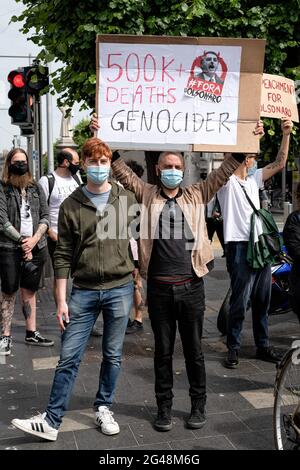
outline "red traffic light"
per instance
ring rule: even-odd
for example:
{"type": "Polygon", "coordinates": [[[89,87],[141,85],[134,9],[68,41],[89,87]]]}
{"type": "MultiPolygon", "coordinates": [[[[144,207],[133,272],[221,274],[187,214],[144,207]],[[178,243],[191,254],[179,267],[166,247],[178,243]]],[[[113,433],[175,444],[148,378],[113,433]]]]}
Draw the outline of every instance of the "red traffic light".
{"type": "Polygon", "coordinates": [[[22,88],[25,84],[22,74],[17,74],[13,79],[13,83],[15,87],[20,88],[22,88]]]}
{"type": "Polygon", "coordinates": [[[11,86],[8,93],[8,97],[11,101],[11,105],[8,110],[8,113],[11,118],[11,123],[17,125],[21,127],[25,127],[32,126],[34,121],[34,117],[32,103],[32,97],[29,95],[26,84],[26,68],[20,67],[19,69],[11,71],[8,76],[8,80],[11,86]]]}
{"type": "Polygon", "coordinates": [[[24,78],[22,73],[16,71],[12,71],[8,76],[8,80],[12,85],[13,86],[17,88],[21,88],[25,86],[25,83],[24,78]]]}

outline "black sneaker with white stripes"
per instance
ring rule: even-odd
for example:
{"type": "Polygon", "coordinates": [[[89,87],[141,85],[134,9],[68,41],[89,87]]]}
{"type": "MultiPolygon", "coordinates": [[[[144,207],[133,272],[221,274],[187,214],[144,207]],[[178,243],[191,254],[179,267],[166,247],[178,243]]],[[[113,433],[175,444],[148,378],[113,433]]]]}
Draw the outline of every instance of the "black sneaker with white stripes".
{"type": "Polygon", "coordinates": [[[43,346],[45,347],[52,346],[54,345],[54,341],[47,339],[41,335],[39,331],[30,331],[26,330],[26,332],[25,343],[28,344],[39,346],[43,346]]]}
{"type": "Polygon", "coordinates": [[[25,432],[26,433],[31,434],[46,440],[53,441],[57,441],[58,430],[50,426],[45,419],[46,413],[45,413],[26,419],[13,419],[12,424],[17,428],[25,432]]]}

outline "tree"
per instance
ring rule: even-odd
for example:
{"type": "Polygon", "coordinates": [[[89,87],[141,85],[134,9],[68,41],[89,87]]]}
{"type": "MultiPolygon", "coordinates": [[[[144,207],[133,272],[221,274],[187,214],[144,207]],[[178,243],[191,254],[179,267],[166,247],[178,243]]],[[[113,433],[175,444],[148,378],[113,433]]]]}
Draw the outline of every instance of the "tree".
{"type": "MultiPolygon", "coordinates": [[[[15,0],[23,3],[26,8],[21,15],[12,17],[12,21],[23,21],[22,32],[31,34],[30,39],[42,48],[39,58],[44,62],[60,61],[66,64],[52,73],[52,83],[55,90],[60,96],[59,105],[67,105],[71,108],[75,102],[83,102],[82,108],[95,108],[96,65],[95,60],[95,34],[171,35],[184,36],[205,36],[263,38],[267,38],[265,72],[279,74],[300,80],[300,27],[300,0],[280,0],[271,2],[267,0],[138,0],[80,0],[75,3],[71,0],[15,0]]],[[[270,139],[265,139],[266,149],[279,145],[276,138],[279,133],[277,123],[273,124],[268,129],[270,139]]],[[[292,146],[299,152],[298,141],[294,135],[292,146]]]]}
{"type": "Polygon", "coordinates": [[[91,135],[89,127],[89,119],[82,119],[79,123],[74,126],[73,133],[73,139],[76,144],[78,148],[77,149],[78,154],[80,155],[82,146],[87,139],[91,137],[91,135]]]}

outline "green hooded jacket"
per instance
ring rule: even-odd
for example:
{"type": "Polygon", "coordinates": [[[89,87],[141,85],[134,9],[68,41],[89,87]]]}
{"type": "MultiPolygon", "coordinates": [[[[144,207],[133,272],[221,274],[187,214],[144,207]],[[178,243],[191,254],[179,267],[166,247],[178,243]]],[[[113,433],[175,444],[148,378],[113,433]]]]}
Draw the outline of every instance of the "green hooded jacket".
{"type": "Polygon", "coordinates": [[[113,181],[109,181],[112,186],[107,205],[102,213],[98,213],[96,208],[80,187],[64,200],[60,207],[58,223],[58,241],[54,256],[55,279],[67,279],[71,273],[74,286],[81,288],[94,290],[103,289],[108,289],[122,285],[132,280],[132,273],[134,266],[129,242],[130,238],[129,228],[136,215],[137,208],[132,207],[136,202],[134,194],[113,181]]]}

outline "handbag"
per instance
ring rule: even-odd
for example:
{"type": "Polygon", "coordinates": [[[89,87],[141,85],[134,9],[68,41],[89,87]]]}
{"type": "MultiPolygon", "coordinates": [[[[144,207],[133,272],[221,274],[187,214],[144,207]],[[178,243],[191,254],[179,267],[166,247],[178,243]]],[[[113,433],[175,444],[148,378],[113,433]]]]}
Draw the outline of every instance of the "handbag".
{"type": "Polygon", "coordinates": [[[251,268],[256,269],[262,269],[265,265],[274,263],[276,255],[278,255],[282,250],[283,242],[276,223],[271,213],[265,209],[257,209],[249,197],[244,187],[241,185],[247,199],[253,210],[250,223],[250,235],[247,248],[247,261],[251,268]]]}

